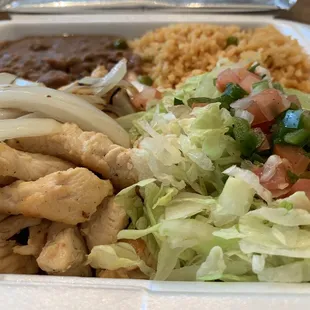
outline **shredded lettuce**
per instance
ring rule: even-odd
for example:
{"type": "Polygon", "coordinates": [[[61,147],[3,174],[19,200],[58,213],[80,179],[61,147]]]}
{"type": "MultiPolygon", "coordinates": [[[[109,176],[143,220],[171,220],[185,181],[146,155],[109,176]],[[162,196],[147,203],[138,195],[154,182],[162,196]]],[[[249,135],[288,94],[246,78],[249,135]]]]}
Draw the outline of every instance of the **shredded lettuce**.
{"type": "Polygon", "coordinates": [[[137,254],[134,248],[130,244],[122,242],[116,244],[95,246],[92,250],[88,257],[87,263],[91,265],[93,268],[100,269],[116,270],[122,268],[127,269],[137,267],[145,274],[149,276],[154,275],[154,270],[145,264],[145,263],[137,254]]]}
{"type": "Polygon", "coordinates": [[[296,95],[298,98],[301,104],[303,109],[305,109],[310,110],[310,94],[305,93],[295,89],[287,89],[287,88],[284,90],[286,94],[291,95],[296,95]]]}
{"type": "MultiPolygon", "coordinates": [[[[280,282],[310,282],[310,202],[305,192],[297,192],[287,198],[273,199],[271,191],[262,186],[260,178],[252,172],[253,164],[242,157],[239,142],[234,139],[233,128],[235,126],[231,112],[221,107],[220,103],[212,103],[191,109],[186,102],[191,98],[196,97],[216,98],[221,95],[217,89],[214,82],[220,72],[228,68],[240,67],[240,63],[234,65],[223,59],[212,72],[190,78],[185,83],[175,90],[166,91],[157,105],[148,108],[146,112],[121,118],[119,122],[127,129],[132,125],[130,132],[134,147],[131,152],[131,158],[134,166],[138,173],[139,182],[123,190],[116,195],[115,202],[125,209],[130,219],[130,226],[118,233],[119,242],[114,245],[95,247],[87,259],[93,267],[114,270],[118,268],[138,268],[152,279],[174,281],[223,281],[246,282],[257,281],[280,282]],[[157,264],[155,270],[143,264],[133,248],[123,244],[123,239],[143,239],[157,264]]],[[[262,89],[275,87],[267,70],[258,66],[255,73],[265,76],[259,85],[262,89]]],[[[309,95],[293,90],[286,89],[286,94],[296,94],[304,108],[310,108],[309,95]]]]}

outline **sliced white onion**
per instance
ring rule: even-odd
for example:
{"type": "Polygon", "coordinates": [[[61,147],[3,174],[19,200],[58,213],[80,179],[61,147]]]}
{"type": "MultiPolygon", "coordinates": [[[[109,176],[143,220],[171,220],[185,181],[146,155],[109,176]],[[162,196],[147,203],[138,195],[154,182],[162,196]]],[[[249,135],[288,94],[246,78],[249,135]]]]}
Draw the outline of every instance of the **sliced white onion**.
{"type": "Polygon", "coordinates": [[[24,78],[20,78],[13,74],[7,73],[3,72],[5,73],[0,73],[0,85],[3,86],[8,86],[12,85],[19,86],[40,86],[44,87],[44,84],[40,83],[38,83],[23,79],[24,78]]]}
{"type": "Polygon", "coordinates": [[[246,120],[247,120],[251,125],[254,120],[254,115],[247,111],[248,110],[236,109],[235,112],[235,116],[246,120]]]}
{"type": "Polygon", "coordinates": [[[3,72],[4,73],[0,73],[0,85],[7,85],[11,84],[16,80],[17,76],[9,73],[3,72]]]}
{"type": "Polygon", "coordinates": [[[264,199],[267,203],[271,203],[272,199],[272,195],[270,191],[265,188],[260,184],[259,177],[249,170],[241,169],[235,165],[225,170],[223,173],[230,176],[235,177],[244,181],[250,185],[262,199],[264,199]]]}
{"type": "Polygon", "coordinates": [[[53,134],[61,131],[62,127],[60,123],[52,119],[16,119],[14,120],[0,120],[0,140],[2,141],[7,139],[11,139],[25,137],[29,137],[40,136],[44,135],[53,134]]]}
{"type": "Polygon", "coordinates": [[[252,98],[249,96],[244,98],[243,98],[236,101],[230,105],[232,108],[236,109],[240,109],[244,110],[248,108],[253,102],[252,98]]]}
{"type": "Polygon", "coordinates": [[[127,59],[123,59],[117,63],[104,77],[100,79],[100,81],[94,84],[93,83],[93,87],[97,87],[101,88],[96,92],[95,90],[95,94],[101,96],[105,94],[109,91],[124,78],[127,72],[127,59]]]}
{"type": "Polygon", "coordinates": [[[19,109],[13,109],[9,108],[7,109],[0,109],[0,120],[9,119],[14,119],[22,116],[26,114],[28,112],[23,111],[19,109]]]}
{"type": "Polygon", "coordinates": [[[19,119],[31,119],[35,118],[40,119],[44,118],[48,118],[50,117],[40,112],[32,112],[34,113],[29,113],[18,118],[19,119]]]}
{"type": "Polygon", "coordinates": [[[278,166],[282,163],[282,159],[277,155],[273,155],[271,156],[270,156],[264,165],[262,174],[260,178],[261,182],[266,182],[270,180],[275,174],[278,166]]]}
{"type": "Polygon", "coordinates": [[[128,133],[110,117],[103,112],[96,108],[77,96],[60,91],[42,87],[33,87],[18,87],[4,88],[0,89],[0,108],[19,108],[31,112],[40,112],[62,122],[69,122],[76,123],[82,130],[101,132],[108,136],[115,143],[125,147],[130,147],[130,139],[128,133]]]}

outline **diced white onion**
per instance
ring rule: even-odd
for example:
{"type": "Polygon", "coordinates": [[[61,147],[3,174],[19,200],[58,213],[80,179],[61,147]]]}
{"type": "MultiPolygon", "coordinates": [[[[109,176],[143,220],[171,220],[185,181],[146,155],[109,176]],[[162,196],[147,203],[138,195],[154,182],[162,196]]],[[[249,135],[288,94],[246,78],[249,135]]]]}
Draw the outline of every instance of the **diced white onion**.
{"type": "Polygon", "coordinates": [[[246,120],[247,120],[251,125],[254,120],[254,115],[247,111],[248,110],[236,109],[235,112],[235,116],[246,120]]]}
{"type": "Polygon", "coordinates": [[[0,140],[2,141],[7,139],[11,139],[25,137],[30,137],[46,135],[55,133],[60,132],[62,128],[60,123],[52,119],[16,119],[12,120],[0,120],[0,140]]]}
{"type": "Polygon", "coordinates": [[[277,167],[282,163],[282,162],[281,158],[277,155],[273,155],[269,157],[263,167],[263,171],[261,176],[260,179],[262,182],[266,182],[268,181],[275,175],[277,167]]]}
{"type": "Polygon", "coordinates": [[[248,170],[242,169],[235,165],[225,170],[223,173],[240,179],[244,181],[250,185],[262,199],[269,203],[272,201],[272,195],[270,191],[263,187],[260,183],[258,176],[253,173],[253,172],[248,170]]]}
{"type": "Polygon", "coordinates": [[[253,102],[253,101],[250,96],[243,98],[236,101],[230,105],[232,109],[233,108],[236,109],[240,109],[244,110],[248,108],[253,102]]]}
{"type": "Polygon", "coordinates": [[[17,118],[26,114],[26,112],[19,109],[13,109],[7,108],[9,109],[0,109],[0,120],[9,119],[13,119],[17,118]]]}

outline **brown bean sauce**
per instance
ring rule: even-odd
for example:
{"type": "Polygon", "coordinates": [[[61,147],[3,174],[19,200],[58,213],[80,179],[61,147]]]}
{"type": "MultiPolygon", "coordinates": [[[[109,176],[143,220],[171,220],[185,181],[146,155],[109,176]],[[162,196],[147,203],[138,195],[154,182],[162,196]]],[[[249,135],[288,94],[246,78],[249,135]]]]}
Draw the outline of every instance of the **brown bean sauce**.
{"type": "Polygon", "coordinates": [[[120,60],[125,57],[128,61],[128,69],[138,74],[141,72],[142,63],[140,57],[134,54],[129,48],[121,49],[114,46],[115,41],[120,38],[109,36],[87,36],[75,35],[73,36],[31,37],[24,38],[20,40],[3,42],[0,45],[0,72],[7,72],[32,81],[42,82],[47,86],[53,88],[58,88],[85,76],[89,76],[94,69],[99,65],[103,65],[109,70],[120,60]]]}

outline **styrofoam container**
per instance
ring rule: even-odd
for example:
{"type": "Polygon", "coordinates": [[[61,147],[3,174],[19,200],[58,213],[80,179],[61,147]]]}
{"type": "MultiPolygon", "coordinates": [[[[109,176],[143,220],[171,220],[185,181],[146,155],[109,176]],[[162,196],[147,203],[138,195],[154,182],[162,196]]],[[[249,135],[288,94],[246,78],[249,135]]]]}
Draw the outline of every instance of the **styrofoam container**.
{"type": "MultiPolygon", "coordinates": [[[[193,309],[224,310],[265,310],[310,309],[310,284],[237,283],[164,282],[136,280],[64,277],[42,276],[0,275],[0,309],[36,310],[49,309],[57,310],[62,309],[70,310],[85,309],[97,310],[124,309],[128,310],[139,309],[158,310],[162,309],[177,310],[193,309]]],[[[13,20],[0,22],[0,40],[11,40],[31,35],[54,35],[66,33],[73,34],[102,34],[121,35],[131,38],[139,36],[147,31],[167,24],[183,22],[197,22],[227,24],[235,24],[245,28],[263,26],[271,23],[284,34],[289,35],[298,40],[310,55],[310,26],[274,19],[270,16],[246,15],[171,15],[163,14],[159,15],[137,14],[130,14],[74,15],[70,16],[62,15],[57,16],[45,15],[13,16],[13,20]]]]}

